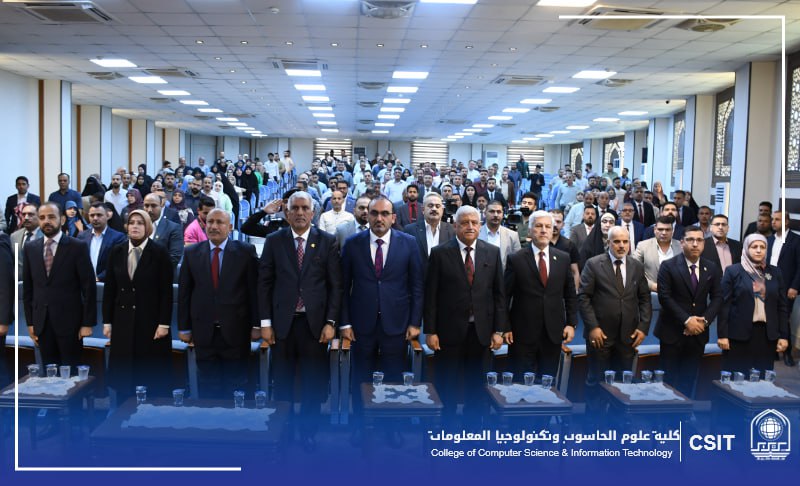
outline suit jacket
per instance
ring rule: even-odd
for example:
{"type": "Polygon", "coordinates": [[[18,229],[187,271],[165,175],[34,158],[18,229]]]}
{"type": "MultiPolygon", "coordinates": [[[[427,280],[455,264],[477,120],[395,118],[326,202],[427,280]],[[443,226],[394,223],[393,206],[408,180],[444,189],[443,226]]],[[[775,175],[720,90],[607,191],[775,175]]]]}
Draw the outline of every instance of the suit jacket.
{"type": "MultiPolygon", "coordinates": [[[[659,249],[657,239],[652,238],[641,242],[633,253],[633,257],[644,265],[645,274],[648,284],[657,284],[660,264],[659,259],[659,249]]],[[[683,253],[682,246],[677,240],[671,240],[671,248],[673,253],[673,257],[683,253]]]]}
{"type": "MultiPolygon", "coordinates": [[[[19,264],[18,277],[21,281],[23,274],[23,266],[22,241],[24,237],[25,230],[24,228],[20,228],[10,235],[10,240],[12,252],[16,245],[20,245],[19,252],[20,255],[19,260],[19,264]]],[[[30,240],[31,241],[38,239],[43,238],[43,234],[39,228],[37,227],[32,236],[30,240]]]]}
{"type": "Polygon", "coordinates": [[[426,334],[437,334],[442,346],[462,345],[466,337],[469,326],[470,309],[474,319],[474,325],[480,344],[489,347],[493,332],[505,332],[510,330],[508,319],[505,286],[499,248],[478,239],[474,244],[473,260],[475,271],[472,286],[468,282],[464,263],[458,241],[455,237],[431,250],[425,284],[425,303],[424,318],[426,334]]]}
{"type": "Polygon", "coordinates": [[[638,203],[635,201],[631,201],[634,205],[634,220],[638,221],[646,227],[648,227],[654,224],[656,219],[655,212],[652,204],[646,201],[642,201],[644,217],[644,220],[640,217],[638,209],[638,203]]]}
{"type": "Polygon", "coordinates": [[[695,210],[688,206],[684,206],[681,208],[679,208],[680,220],[680,224],[685,227],[687,227],[697,223],[698,219],[696,215],[695,210]]]}
{"type": "Polygon", "coordinates": [[[631,229],[633,234],[632,237],[632,241],[631,250],[634,251],[638,243],[642,241],[645,229],[644,225],[643,225],[634,219],[630,223],[626,223],[620,219],[618,219],[616,224],[625,228],[626,224],[630,224],[632,227],[631,229]]]}
{"type": "MultiPolygon", "coordinates": [[[[521,245],[518,233],[503,226],[500,226],[498,230],[498,234],[500,241],[499,248],[503,270],[505,268],[507,257],[521,249],[521,245]]],[[[480,240],[488,242],[488,228],[485,224],[481,226],[478,238],[480,240]]]]}
{"type": "Polygon", "coordinates": [[[163,216],[164,218],[169,220],[180,225],[182,225],[178,211],[170,206],[167,206],[162,209],[164,213],[163,216]]]}
{"type": "Polygon", "coordinates": [[[392,228],[401,231],[408,225],[424,219],[422,210],[423,208],[422,201],[418,199],[417,206],[416,219],[412,219],[409,210],[409,204],[396,204],[394,209],[396,216],[396,221],[394,227],[392,228]]]}
{"type": "MultiPolygon", "coordinates": [[[[103,238],[100,249],[95,270],[95,274],[99,282],[104,282],[106,273],[107,263],[111,248],[116,245],[127,241],[126,235],[113,229],[108,227],[103,238]]],[[[91,251],[91,243],[93,236],[93,229],[89,228],[78,235],[78,239],[84,242],[91,251]]]]}
{"type": "Polygon", "coordinates": [[[584,338],[588,338],[591,331],[597,327],[601,328],[608,337],[615,338],[621,343],[632,344],[631,336],[636,329],[648,334],[652,312],[651,298],[642,264],[629,255],[625,258],[626,275],[624,292],[620,293],[617,288],[614,266],[608,253],[603,253],[588,260],[581,274],[581,281],[578,296],[580,312],[584,322],[584,338]]]}
{"type": "Polygon", "coordinates": [[[542,188],[545,184],[545,180],[543,174],[539,173],[540,174],[532,173],[529,176],[529,180],[531,181],[530,190],[535,194],[541,194],[542,188]]]}
{"type": "MultiPolygon", "coordinates": [[[[17,204],[18,198],[18,194],[13,194],[7,198],[4,213],[5,220],[7,224],[6,232],[10,234],[17,230],[19,222],[16,217],[14,210],[17,204]]],[[[39,196],[31,193],[27,193],[26,201],[35,205],[38,207],[41,205],[41,200],[39,196]]]]}
{"type": "Polygon", "coordinates": [[[67,236],[62,236],[57,247],[49,276],[46,273],[44,261],[44,238],[27,243],[23,251],[23,301],[26,320],[29,326],[33,326],[36,334],[40,335],[48,320],[57,336],[77,336],[80,327],[90,327],[97,324],[96,282],[87,245],[81,241],[67,236]]]}
{"type": "Polygon", "coordinates": [[[258,318],[257,274],[258,270],[255,248],[251,244],[228,239],[222,257],[218,290],[213,288],[211,274],[211,257],[210,242],[206,241],[187,247],[180,270],[178,302],[178,330],[192,332],[192,339],[197,347],[210,347],[213,342],[215,323],[219,324],[222,337],[230,347],[249,347],[251,327],[261,327],[258,318]]]}
{"type": "Polygon", "coordinates": [[[508,202],[503,195],[501,190],[499,186],[495,189],[493,198],[487,189],[486,195],[489,201],[489,202],[494,201],[498,201],[503,205],[504,210],[508,210],[508,202]]]}
{"type": "MultiPolygon", "coordinates": [[[[662,343],[675,344],[682,338],[686,320],[691,316],[703,316],[709,325],[713,322],[721,308],[723,300],[721,288],[722,275],[719,267],[709,260],[701,257],[697,263],[698,280],[697,289],[693,293],[690,275],[685,257],[682,253],[663,262],[658,273],[658,297],[661,307],[654,334],[662,343]]],[[[700,340],[704,345],[709,339],[708,325],[704,332],[690,338],[700,340]]]]}
{"type": "MultiPolygon", "coordinates": [[[[715,245],[713,237],[705,238],[705,245],[701,257],[710,261],[716,265],[723,274],[721,263],[715,245]]],[[[728,238],[727,240],[731,254],[732,264],[741,263],[742,246],[739,241],[728,238]]]]}
{"type": "MultiPolygon", "coordinates": [[[[724,301],[718,317],[718,337],[744,341],[749,340],[752,334],[753,323],[754,301],[752,280],[740,263],[727,268],[722,279],[721,287],[724,301]]],[[[767,336],[770,340],[789,339],[789,311],[786,286],[780,268],[768,264],[765,273],[765,279],[766,295],[765,304],[767,336]],[[772,278],[766,278],[768,274],[772,278]]]]}
{"type": "MultiPolygon", "coordinates": [[[[800,265],[800,236],[791,231],[788,231],[780,253],[777,265],[781,272],[786,289],[792,288],[800,291],[800,271],[797,270],[800,265]]],[[[774,234],[767,239],[768,243],[767,262],[770,262],[772,257],[772,251],[775,239],[774,234]]]]}
{"type": "MultiPolygon", "coordinates": [[[[427,271],[427,266],[429,253],[428,249],[425,222],[424,218],[420,218],[416,223],[405,225],[404,232],[415,237],[420,253],[420,257],[425,271],[427,271]]],[[[439,225],[439,243],[440,245],[454,238],[456,233],[452,225],[442,220],[439,225]]]]}
{"type": "MultiPolygon", "coordinates": [[[[358,232],[358,224],[355,220],[351,220],[337,225],[335,236],[340,249],[341,250],[344,245],[346,240],[351,236],[358,232]]],[[[368,224],[364,225],[368,227],[368,224]]]]}
{"type": "Polygon", "coordinates": [[[14,320],[14,307],[16,288],[14,280],[14,259],[9,235],[0,233],[0,324],[7,325],[11,324],[14,320]]]}
{"type": "Polygon", "coordinates": [[[549,252],[549,269],[546,287],[540,280],[538,266],[538,249],[534,246],[509,255],[505,271],[505,283],[509,307],[511,331],[514,335],[514,341],[523,344],[535,344],[539,338],[543,325],[552,343],[561,343],[564,325],[577,326],[577,297],[570,265],[570,255],[550,245],[549,252]]]}
{"type": "MultiPolygon", "coordinates": [[[[685,232],[685,227],[681,225],[676,223],[674,227],[672,239],[680,241],[683,237],[685,232]]],[[[654,224],[644,229],[643,240],[646,240],[654,238],[654,224]]]]}
{"type": "Polygon", "coordinates": [[[572,228],[569,239],[573,242],[575,246],[579,249],[582,247],[583,243],[588,237],[588,233],[586,232],[586,228],[583,222],[582,222],[572,228]]]}
{"type": "Polygon", "coordinates": [[[431,192],[439,194],[441,194],[441,193],[440,189],[432,185],[430,189],[427,189],[424,185],[420,185],[418,186],[419,190],[419,196],[418,201],[422,201],[425,195],[426,195],[431,192]]]}
{"type": "Polygon", "coordinates": [[[166,247],[170,255],[170,260],[174,268],[181,260],[184,253],[184,247],[183,232],[181,224],[174,222],[162,217],[157,227],[152,240],[166,247]]]}
{"type": "Polygon", "coordinates": [[[297,266],[297,253],[291,228],[287,227],[271,234],[266,238],[259,265],[259,303],[261,319],[271,319],[273,328],[278,339],[284,339],[288,336],[299,296],[302,296],[311,333],[316,337],[320,337],[323,326],[329,321],[337,326],[340,315],[342,284],[339,250],[335,237],[314,227],[311,228],[306,243],[302,269],[297,266]]]}
{"type": "Polygon", "coordinates": [[[381,326],[386,335],[393,336],[404,334],[408,326],[421,326],[423,299],[423,278],[422,263],[417,245],[412,237],[402,232],[393,230],[390,237],[388,250],[380,279],[376,278],[375,269],[370,250],[370,231],[359,232],[347,240],[342,252],[342,267],[345,292],[342,301],[342,325],[352,325],[357,339],[359,333],[371,335],[375,332],[380,313],[381,326]]]}

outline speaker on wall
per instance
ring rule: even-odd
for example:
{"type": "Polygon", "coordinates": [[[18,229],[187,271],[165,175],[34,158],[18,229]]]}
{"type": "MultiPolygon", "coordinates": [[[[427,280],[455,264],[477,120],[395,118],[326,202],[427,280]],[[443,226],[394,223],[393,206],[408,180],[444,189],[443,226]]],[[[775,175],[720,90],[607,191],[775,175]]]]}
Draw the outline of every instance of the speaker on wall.
{"type": "Polygon", "coordinates": [[[647,154],[648,152],[646,147],[643,147],[642,150],[641,162],[644,164],[645,163],[647,163],[647,154]]]}

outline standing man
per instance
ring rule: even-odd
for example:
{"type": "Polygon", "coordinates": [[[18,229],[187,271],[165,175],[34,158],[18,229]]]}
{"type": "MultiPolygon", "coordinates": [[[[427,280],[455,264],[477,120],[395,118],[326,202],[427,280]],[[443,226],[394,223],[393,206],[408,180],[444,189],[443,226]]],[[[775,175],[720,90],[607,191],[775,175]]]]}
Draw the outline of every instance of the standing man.
{"type": "Polygon", "coordinates": [[[170,255],[170,260],[174,270],[182,259],[184,250],[184,243],[181,225],[170,220],[165,217],[164,202],[160,195],[151,193],[144,197],[143,207],[150,217],[153,224],[153,234],[148,236],[154,241],[166,247],[170,255]]]}
{"type": "Polygon", "coordinates": [[[71,201],[75,202],[79,210],[83,210],[82,197],[78,192],[70,188],[70,176],[65,173],[60,173],[58,176],[58,183],[59,189],[49,195],[48,201],[58,204],[62,211],[64,211],[66,202],[71,201]]]}
{"type": "Polygon", "coordinates": [[[534,168],[534,172],[529,176],[530,182],[530,191],[536,196],[536,200],[539,201],[541,200],[542,188],[544,187],[545,183],[544,175],[541,172],[541,166],[537,164],[534,168]]]}
{"type": "Polygon", "coordinates": [[[655,238],[648,239],[641,242],[633,253],[634,258],[643,264],[648,286],[651,292],[657,292],[657,281],[660,265],[665,261],[681,253],[681,242],[673,239],[673,228],[672,224],[673,220],[671,216],[660,216],[655,225],[655,238]]]}
{"type": "Polygon", "coordinates": [[[619,225],[628,231],[630,239],[630,248],[632,253],[635,250],[639,242],[642,240],[644,231],[644,226],[634,219],[635,210],[634,205],[630,202],[625,202],[620,212],[619,225]]]}
{"type": "Polygon", "coordinates": [[[28,178],[24,176],[18,176],[15,182],[17,193],[12,195],[7,198],[4,210],[4,216],[7,223],[6,233],[11,234],[19,228],[20,223],[18,218],[22,203],[30,203],[37,207],[41,205],[41,201],[39,196],[28,192],[29,184],[28,178]]]}
{"type": "Polygon", "coordinates": [[[705,239],[704,247],[702,257],[712,262],[720,269],[722,275],[730,265],[740,263],[742,251],[742,247],[740,242],[727,237],[729,229],[728,218],[726,215],[718,214],[712,217],[710,226],[712,235],[705,239]]]}
{"type": "Polygon", "coordinates": [[[338,190],[337,190],[332,193],[330,200],[332,208],[320,215],[319,225],[319,229],[333,235],[335,232],[338,225],[354,220],[354,215],[344,210],[344,194],[338,190]]]}
{"type": "Polygon", "coordinates": [[[266,238],[260,262],[258,293],[260,297],[261,337],[273,347],[273,364],[276,400],[296,402],[295,383],[300,376],[302,402],[298,424],[304,449],[311,453],[316,447],[315,436],[320,420],[320,404],[326,399],[327,367],[327,345],[334,336],[340,309],[342,286],[339,252],[335,237],[311,226],[313,214],[313,200],[308,193],[300,191],[289,196],[286,217],[290,226],[273,233],[266,238]]]}
{"type": "Polygon", "coordinates": [[[229,398],[234,390],[245,389],[248,383],[247,362],[250,351],[250,341],[259,337],[257,281],[258,268],[255,249],[251,244],[227,239],[231,229],[229,213],[216,207],[208,213],[207,224],[208,240],[187,249],[180,269],[178,303],[178,328],[181,341],[194,344],[197,356],[198,378],[201,396],[217,398],[229,398]]]}
{"type": "Polygon", "coordinates": [[[697,226],[690,226],[686,230],[681,242],[682,252],[662,264],[658,273],[658,296],[661,308],[654,332],[660,343],[660,359],[667,381],[687,397],[691,397],[705,346],[709,339],[709,327],[716,317],[723,302],[721,283],[722,275],[718,266],[702,257],[705,242],[702,230],[697,226]]]}
{"type": "Polygon", "coordinates": [[[588,370],[587,385],[594,391],[605,370],[631,370],[636,347],[644,340],[649,329],[652,312],[651,300],[643,265],[629,255],[629,235],[622,227],[614,226],[608,231],[608,253],[593,257],[588,260],[581,273],[581,283],[578,296],[580,312],[584,322],[584,337],[587,343],[588,370]]]}
{"type": "Polygon", "coordinates": [[[674,193],[674,201],[677,207],[676,223],[685,227],[697,223],[698,219],[694,210],[686,203],[687,193],[683,190],[676,190],[674,193]]]}
{"type": "Polygon", "coordinates": [[[507,257],[521,249],[521,244],[517,233],[501,225],[504,215],[503,206],[500,201],[495,200],[488,203],[484,212],[486,223],[481,227],[479,235],[480,240],[488,242],[500,249],[501,260],[503,269],[505,268],[507,257]]]}
{"type": "Polygon", "coordinates": [[[6,364],[6,338],[10,325],[14,319],[14,307],[16,288],[14,277],[14,259],[9,236],[5,234],[0,234],[0,387],[4,387],[10,383],[10,374],[6,364]]]}
{"type": "Polygon", "coordinates": [[[432,249],[433,248],[452,239],[456,235],[452,225],[448,223],[442,223],[442,219],[444,212],[444,202],[441,195],[437,193],[429,192],[425,197],[423,201],[423,217],[415,223],[407,224],[404,229],[405,233],[409,234],[415,237],[417,242],[424,271],[427,271],[428,258],[432,249]]]}
{"type": "Polygon", "coordinates": [[[632,197],[634,206],[634,219],[640,223],[646,228],[654,224],[656,218],[654,209],[652,204],[644,200],[644,189],[640,186],[634,188],[632,197]]]}
{"type": "Polygon", "coordinates": [[[505,283],[509,307],[511,330],[503,336],[509,345],[509,355],[514,373],[519,376],[528,371],[555,376],[558,370],[559,359],[562,346],[572,341],[577,321],[577,295],[572,274],[569,254],[550,245],[554,227],[553,215],[545,211],[537,211],[531,216],[530,231],[532,242],[530,249],[524,249],[509,256],[505,272],[505,283]]]}
{"type": "Polygon", "coordinates": [[[10,235],[11,245],[13,249],[18,243],[19,253],[19,263],[18,278],[22,280],[23,272],[23,251],[26,244],[34,240],[42,238],[44,236],[39,226],[38,211],[38,207],[32,203],[22,203],[20,211],[20,228],[10,235]]]}
{"type": "MultiPolygon", "coordinates": [[[[673,218],[672,227],[673,229],[672,234],[672,238],[678,241],[682,240],[684,232],[684,227],[680,224],[678,224],[676,219],[677,217],[678,208],[676,204],[672,202],[667,202],[662,205],[659,216],[656,221],[662,217],[669,217],[673,218]]],[[[653,238],[655,235],[655,224],[645,228],[642,240],[647,240],[653,238]]]]}
{"type": "Polygon", "coordinates": [[[520,203],[519,210],[522,218],[521,223],[517,223],[517,233],[522,248],[526,248],[530,246],[530,242],[528,240],[529,220],[531,215],[536,211],[538,198],[533,192],[527,192],[522,195],[520,203]]]}
{"type": "Polygon", "coordinates": [[[343,248],[345,241],[354,234],[368,229],[369,225],[368,217],[370,198],[365,195],[361,195],[356,201],[353,215],[354,219],[340,224],[336,227],[336,231],[335,235],[340,249],[343,248]]]}
{"type": "Polygon", "coordinates": [[[202,242],[207,240],[206,227],[207,224],[206,219],[211,210],[216,207],[216,203],[212,198],[203,196],[200,200],[198,205],[197,218],[185,228],[183,239],[185,245],[202,242]]]}
{"type": "Polygon", "coordinates": [[[408,225],[417,222],[422,211],[422,209],[418,201],[419,193],[417,185],[412,183],[406,187],[406,196],[407,202],[404,204],[399,204],[395,206],[396,222],[395,229],[402,230],[408,225]]]}
{"type": "MultiPolygon", "coordinates": [[[[767,238],[768,245],[767,258],[767,263],[780,269],[787,291],[788,307],[790,317],[800,286],[800,248],[800,237],[790,229],[791,218],[788,211],[775,211],[772,216],[771,224],[774,234],[767,238]]],[[[792,351],[798,339],[792,339],[789,346],[784,354],[784,361],[787,366],[795,366],[795,362],[792,356],[792,351]]],[[[796,326],[790,326],[794,338],[800,333],[796,326]]]]}
{"type": "Polygon", "coordinates": [[[549,243],[555,248],[568,254],[570,258],[570,268],[572,272],[572,277],[574,281],[574,288],[577,290],[580,284],[580,252],[570,239],[564,237],[561,233],[564,223],[564,213],[559,209],[552,209],[548,212],[553,216],[553,234],[549,243]]]}
{"type": "Polygon", "coordinates": [[[571,228],[570,239],[577,248],[581,248],[583,243],[591,232],[598,218],[596,208],[590,203],[584,203],[582,223],[571,228]]]}
{"type": "Polygon", "coordinates": [[[500,250],[494,246],[478,239],[480,228],[480,215],[477,209],[470,206],[462,206],[455,214],[456,238],[439,245],[431,251],[425,283],[425,307],[424,318],[427,346],[435,352],[437,388],[441,394],[446,420],[452,423],[455,419],[459,380],[464,378],[464,413],[466,426],[475,426],[488,409],[482,387],[484,382],[483,375],[489,368],[491,350],[499,349],[503,343],[503,333],[510,331],[500,250]]]}
{"type": "Polygon", "coordinates": [[[107,191],[104,196],[104,202],[112,203],[118,214],[122,214],[123,209],[125,209],[128,203],[126,193],[121,192],[122,176],[116,173],[111,176],[111,185],[110,190],[107,191]]]}
{"type": "Polygon", "coordinates": [[[96,325],[96,283],[87,245],[81,241],[63,234],[61,230],[64,217],[58,203],[46,203],[38,209],[39,224],[44,238],[27,243],[23,251],[23,294],[24,310],[30,336],[39,347],[44,364],[57,364],[75,366],[80,364],[83,338],[92,335],[92,327],[96,325]]]}
{"type": "Polygon", "coordinates": [[[108,210],[102,202],[97,201],[91,204],[88,214],[88,218],[92,229],[88,229],[79,234],[77,238],[85,243],[89,246],[90,256],[97,282],[105,281],[106,265],[111,248],[115,245],[119,243],[125,242],[127,238],[125,234],[108,227],[108,210]]]}
{"type": "Polygon", "coordinates": [[[396,167],[393,173],[393,179],[385,184],[384,192],[387,198],[394,204],[403,204],[403,194],[407,185],[406,181],[402,181],[402,168],[396,167]]]}

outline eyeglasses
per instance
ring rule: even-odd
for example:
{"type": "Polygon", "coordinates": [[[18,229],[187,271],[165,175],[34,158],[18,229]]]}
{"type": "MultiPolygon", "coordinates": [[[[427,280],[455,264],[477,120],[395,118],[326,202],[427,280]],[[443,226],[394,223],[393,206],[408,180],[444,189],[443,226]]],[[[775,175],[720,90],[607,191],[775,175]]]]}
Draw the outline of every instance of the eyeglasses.
{"type": "Polygon", "coordinates": [[[702,238],[684,238],[684,241],[688,244],[699,244],[703,242],[705,240],[702,238]]]}

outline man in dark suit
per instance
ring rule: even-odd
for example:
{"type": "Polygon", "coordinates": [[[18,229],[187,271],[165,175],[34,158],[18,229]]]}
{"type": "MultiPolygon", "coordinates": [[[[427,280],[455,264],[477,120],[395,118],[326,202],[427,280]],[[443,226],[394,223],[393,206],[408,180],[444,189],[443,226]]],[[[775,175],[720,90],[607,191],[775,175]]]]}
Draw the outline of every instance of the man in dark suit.
{"type": "MultiPolygon", "coordinates": [[[[771,218],[772,210],[773,207],[771,201],[760,201],[758,208],[758,218],[765,215],[771,218]]],[[[749,223],[741,237],[746,238],[749,234],[756,233],[758,230],[757,226],[758,220],[749,223]]]]}
{"type": "MultiPolygon", "coordinates": [[[[542,187],[543,189],[545,183],[544,175],[540,173],[541,167],[539,164],[534,167],[534,172],[529,175],[530,185],[530,191],[537,196],[537,201],[541,200],[542,187]]],[[[525,174],[520,170],[523,179],[525,178],[525,174]]],[[[527,162],[524,165],[525,170],[527,171],[527,162]]],[[[517,166],[519,169],[519,161],[517,166]]]]}
{"type": "Polygon", "coordinates": [[[82,338],[92,335],[92,327],[96,325],[96,281],[87,246],[84,242],[64,235],[61,231],[63,217],[60,206],[54,203],[46,203],[38,209],[40,228],[45,237],[26,244],[23,253],[23,299],[25,315],[30,336],[39,346],[43,362],[75,366],[81,363],[82,338]]]}
{"type": "MultiPolygon", "coordinates": [[[[791,218],[788,211],[774,211],[772,217],[772,223],[773,235],[767,238],[768,246],[767,263],[780,269],[787,291],[788,307],[790,316],[800,287],[800,241],[800,237],[790,229],[791,218]]],[[[785,351],[784,361],[787,366],[794,366],[795,362],[792,355],[792,345],[785,351]]]]}
{"type": "Polygon", "coordinates": [[[432,248],[448,241],[455,237],[455,231],[450,223],[442,223],[442,219],[444,212],[444,202],[440,194],[436,193],[428,193],[423,200],[423,218],[420,218],[416,223],[405,225],[404,232],[415,237],[418,245],[424,272],[427,271],[428,257],[432,248]]]}
{"type": "Polygon", "coordinates": [[[97,201],[91,204],[88,214],[88,218],[92,228],[86,230],[79,234],[77,238],[87,244],[89,248],[91,261],[95,272],[97,282],[104,282],[108,257],[112,247],[127,240],[126,235],[107,226],[108,218],[108,212],[103,202],[97,201]]]}
{"type": "Polygon", "coordinates": [[[166,247],[170,255],[170,260],[174,269],[182,259],[184,252],[184,240],[182,226],[166,218],[164,212],[164,202],[161,196],[151,193],[144,198],[144,209],[149,215],[153,223],[153,233],[150,237],[153,241],[166,247]]]}
{"type": "Polygon", "coordinates": [[[488,202],[497,201],[501,203],[505,212],[508,210],[508,203],[506,199],[503,195],[501,190],[497,188],[497,184],[495,179],[492,177],[487,180],[487,190],[486,194],[488,202]]]}
{"type": "Polygon", "coordinates": [[[366,196],[361,196],[356,201],[353,214],[355,219],[339,224],[336,228],[335,236],[340,249],[344,246],[345,241],[354,234],[365,230],[369,228],[368,215],[370,198],[366,196]]]}
{"type": "Polygon", "coordinates": [[[294,193],[289,199],[286,216],[290,226],[273,233],[266,238],[260,261],[258,292],[260,299],[261,337],[273,347],[273,365],[276,399],[293,403],[297,394],[293,391],[299,374],[302,400],[299,424],[303,448],[310,452],[315,449],[315,435],[320,419],[320,405],[327,396],[327,345],[334,336],[339,316],[342,288],[339,248],[333,236],[312,226],[313,202],[311,195],[303,191],[294,193]]]}
{"type": "Polygon", "coordinates": [[[655,224],[655,212],[652,204],[644,200],[644,193],[645,191],[643,187],[635,187],[632,195],[634,208],[634,219],[646,227],[648,227],[655,224]]]}
{"type": "Polygon", "coordinates": [[[9,236],[5,234],[0,233],[0,387],[4,387],[11,381],[9,371],[6,364],[5,343],[10,324],[14,321],[14,307],[16,286],[14,280],[14,261],[9,236]]]}
{"type": "Polygon", "coordinates": [[[645,228],[642,224],[634,219],[634,205],[630,202],[625,202],[620,212],[620,217],[618,220],[618,224],[629,232],[630,242],[630,248],[631,254],[635,249],[637,244],[642,241],[645,228]]]}
{"type": "Polygon", "coordinates": [[[396,204],[394,210],[396,217],[396,222],[393,228],[394,229],[401,231],[408,225],[417,222],[421,215],[422,208],[418,200],[419,192],[416,184],[410,184],[406,189],[407,202],[403,204],[396,204]]]}
{"type": "Polygon", "coordinates": [[[419,336],[422,316],[423,298],[423,278],[420,254],[414,238],[402,232],[391,229],[395,222],[392,202],[383,196],[371,200],[369,207],[369,230],[355,234],[346,241],[342,254],[343,279],[345,291],[342,306],[342,336],[352,340],[353,370],[355,383],[361,383],[369,380],[371,371],[380,370],[384,372],[386,381],[393,382],[401,381],[401,373],[408,368],[406,342],[419,336]]]}
{"type": "Polygon", "coordinates": [[[456,238],[439,245],[431,251],[425,283],[425,302],[424,321],[427,346],[435,351],[437,388],[442,398],[446,420],[452,422],[455,418],[459,380],[464,377],[464,410],[466,426],[476,426],[482,416],[488,411],[483,389],[483,372],[488,371],[491,350],[499,349],[503,342],[503,334],[510,330],[506,305],[505,286],[499,247],[477,239],[481,227],[478,209],[463,205],[455,214],[456,238]]]}
{"type": "Polygon", "coordinates": [[[9,235],[20,228],[15,209],[21,203],[25,202],[33,204],[38,208],[41,204],[40,196],[28,192],[29,184],[28,178],[24,176],[18,176],[15,181],[17,193],[8,197],[4,209],[4,216],[7,224],[6,231],[9,235]]]}
{"type": "Polygon", "coordinates": [[[674,201],[678,209],[676,217],[676,223],[685,227],[696,224],[698,221],[696,210],[687,204],[685,204],[687,197],[686,191],[680,190],[676,190],[674,194],[674,201]]]}
{"type": "Polygon", "coordinates": [[[594,391],[605,370],[623,371],[632,369],[635,350],[644,339],[649,329],[652,312],[650,293],[642,264],[629,255],[629,239],[627,231],[617,225],[609,229],[608,240],[609,252],[590,258],[582,270],[580,287],[578,296],[581,316],[584,322],[584,337],[587,342],[588,372],[587,385],[594,391]]]}
{"type": "Polygon", "coordinates": [[[196,352],[200,395],[204,397],[229,398],[234,390],[244,390],[248,383],[247,362],[250,351],[250,340],[260,338],[260,329],[258,320],[257,279],[258,268],[255,249],[251,244],[227,239],[231,230],[230,215],[225,211],[215,207],[206,217],[207,240],[187,248],[180,271],[178,302],[178,328],[181,341],[194,344],[196,352]]]}
{"type": "MultiPolygon", "coordinates": [[[[659,217],[667,216],[677,217],[678,209],[677,205],[673,202],[666,202],[662,207],[659,217]]],[[[672,239],[679,241],[683,239],[684,233],[684,226],[675,221],[673,224],[673,230],[672,239]]],[[[655,220],[652,225],[645,228],[642,240],[647,240],[655,237],[655,220]]]]}
{"type": "Polygon", "coordinates": [[[653,334],[660,339],[660,360],[666,381],[688,397],[692,396],[705,345],[709,339],[709,327],[717,316],[723,301],[721,282],[722,275],[718,266],[711,261],[702,257],[705,243],[702,230],[697,226],[691,226],[686,229],[681,245],[683,252],[661,264],[657,277],[658,296],[662,308],[653,334]]]}
{"type": "Polygon", "coordinates": [[[507,332],[504,337],[509,346],[509,354],[515,375],[519,376],[528,371],[556,376],[562,344],[566,344],[572,341],[577,320],[577,297],[571,269],[570,255],[550,245],[554,224],[553,215],[545,211],[536,211],[531,217],[529,235],[532,239],[532,246],[508,256],[505,272],[505,283],[509,307],[511,331],[507,332]]]}
{"type": "Polygon", "coordinates": [[[589,203],[584,203],[582,223],[572,228],[570,234],[570,239],[579,250],[591,232],[595,224],[599,218],[597,216],[598,213],[595,207],[589,203]]]}
{"type": "Polygon", "coordinates": [[[742,246],[740,242],[727,237],[729,229],[728,216],[721,214],[717,214],[712,217],[710,227],[712,235],[705,239],[704,248],[702,254],[702,258],[709,260],[719,268],[721,274],[723,274],[729,265],[740,263],[742,251],[742,246]]]}

